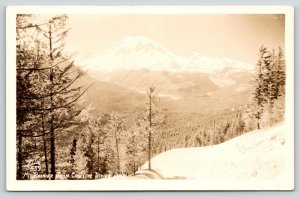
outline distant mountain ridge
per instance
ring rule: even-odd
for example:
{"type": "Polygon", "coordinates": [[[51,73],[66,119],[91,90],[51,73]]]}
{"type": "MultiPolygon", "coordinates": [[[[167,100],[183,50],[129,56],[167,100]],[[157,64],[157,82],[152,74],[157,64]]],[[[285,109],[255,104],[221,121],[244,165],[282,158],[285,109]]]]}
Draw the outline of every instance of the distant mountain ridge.
{"type": "Polygon", "coordinates": [[[134,111],[143,108],[145,100],[145,94],[151,86],[156,87],[158,95],[162,100],[164,108],[168,106],[167,108],[177,109],[176,111],[206,112],[227,109],[238,108],[244,105],[248,99],[252,85],[252,66],[247,64],[225,58],[221,59],[214,59],[201,56],[196,52],[190,57],[179,56],[171,52],[161,44],[157,43],[146,37],[127,37],[113,47],[109,49],[103,54],[87,60],[85,63],[88,69],[87,73],[92,77],[95,84],[88,93],[87,101],[93,101],[95,108],[104,111],[110,110],[119,111],[134,111]]]}
{"type": "Polygon", "coordinates": [[[89,71],[94,72],[94,71],[105,72],[114,72],[120,70],[133,70],[146,69],[152,71],[163,71],[181,73],[191,73],[195,72],[208,73],[213,73],[228,67],[234,68],[241,71],[247,71],[251,72],[254,67],[250,64],[244,63],[226,58],[214,58],[203,56],[197,52],[193,52],[191,56],[181,56],[174,53],[169,50],[164,46],[154,41],[147,37],[141,36],[135,36],[131,37],[126,37],[114,46],[106,50],[104,54],[99,54],[84,61],[80,62],[80,65],[85,65],[89,71]]]}

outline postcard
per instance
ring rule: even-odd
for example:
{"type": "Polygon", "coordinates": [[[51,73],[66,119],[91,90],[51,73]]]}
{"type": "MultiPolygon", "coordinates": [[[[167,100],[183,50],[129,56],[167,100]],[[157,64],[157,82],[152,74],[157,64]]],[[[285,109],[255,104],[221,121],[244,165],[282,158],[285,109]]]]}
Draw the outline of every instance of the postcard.
{"type": "Polygon", "coordinates": [[[6,35],[7,43],[6,80],[6,117],[7,191],[129,191],[234,190],[294,190],[294,8],[290,6],[7,6],[6,35]]]}

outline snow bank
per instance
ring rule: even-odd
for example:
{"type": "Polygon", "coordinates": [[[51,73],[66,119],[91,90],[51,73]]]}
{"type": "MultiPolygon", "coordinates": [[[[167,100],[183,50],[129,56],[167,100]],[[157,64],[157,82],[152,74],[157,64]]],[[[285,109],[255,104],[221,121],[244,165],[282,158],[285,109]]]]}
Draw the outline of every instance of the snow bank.
{"type": "Polygon", "coordinates": [[[143,165],[142,170],[138,171],[135,176],[117,176],[112,178],[97,180],[100,189],[137,190],[290,190],[294,189],[293,166],[292,148],[288,140],[289,136],[286,132],[284,122],[272,128],[250,132],[218,145],[212,146],[193,148],[186,148],[174,149],[160,154],[152,158],[152,171],[147,170],[147,163],[143,165]]]}
{"type": "MultiPolygon", "coordinates": [[[[271,128],[263,130],[259,130],[247,133],[228,141],[218,145],[194,148],[185,148],[175,149],[159,154],[152,159],[152,169],[160,174],[164,179],[199,179],[203,180],[210,179],[220,179],[224,180],[229,179],[249,179],[253,178],[258,179],[279,179],[284,177],[285,171],[285,157],[288,153],[285,153],[285,128],[283,123],[271,128]]],[[[142,168],[147,169],[147,163],[142,168]]]]}

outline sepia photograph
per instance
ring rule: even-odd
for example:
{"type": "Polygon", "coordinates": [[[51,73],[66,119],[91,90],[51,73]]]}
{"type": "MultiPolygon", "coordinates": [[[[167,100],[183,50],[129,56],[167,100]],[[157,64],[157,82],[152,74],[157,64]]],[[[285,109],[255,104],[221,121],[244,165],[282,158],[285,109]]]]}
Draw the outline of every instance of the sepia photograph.
{"type": "Polygon", "coordinates": [[[126,6],[98,7],[12,6],[7,8],[7,77],[7,132],[7,190],[24,191],[38,190],[77,191],[205,190],[294,190],[294,62],[293,7],[287,6],[208,6],[126,6]]]}

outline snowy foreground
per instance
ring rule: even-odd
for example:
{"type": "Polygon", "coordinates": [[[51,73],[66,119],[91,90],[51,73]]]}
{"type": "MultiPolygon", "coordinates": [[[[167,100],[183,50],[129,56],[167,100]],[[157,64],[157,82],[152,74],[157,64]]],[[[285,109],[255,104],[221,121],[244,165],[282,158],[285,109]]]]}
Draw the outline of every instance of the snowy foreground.
{"type": "MultiPolygon", "coordinates": [[[[284,150],[285,145],[284,130],[283,124],[281,125],[267,130],[255,131],[248,133],[218,145],[194,148],[183,148],[170,150],[154,157],[152,161],[152,169],[156,171],[164,178],[183,178],[190,179],[235,178],[264,178],[268,179],[279,178],[284,174],[284,158],[287,154],[284,150]]],[[[147,164],[143,166],[146,168],[147,164]]]]}
{"type": "MultiPolygon", "coordinates": [[[[142,168],[142,170],[138,171],[136,176],[129,177],[121,176],[117,176],[107,180],[139,180],[144,179],[151,180],[156,179],[165,180],[186,181],[195,181],[204,186],[203,189],[292,189],[293,183],[292,170],[288,170],[292,167],[289,163],[292,162],[287,145],[285,128],[283,123],[265,130],[257,130],[247,133],[218,145],[211,146],[173,149],[160,154],[152,158],[152,171],[147,170],[147,162],[142,168]]],[[[198,188],[189,185],[190,189],[198,188]]]]}

